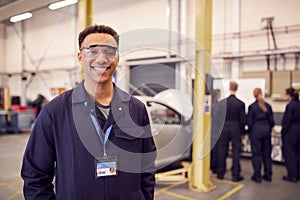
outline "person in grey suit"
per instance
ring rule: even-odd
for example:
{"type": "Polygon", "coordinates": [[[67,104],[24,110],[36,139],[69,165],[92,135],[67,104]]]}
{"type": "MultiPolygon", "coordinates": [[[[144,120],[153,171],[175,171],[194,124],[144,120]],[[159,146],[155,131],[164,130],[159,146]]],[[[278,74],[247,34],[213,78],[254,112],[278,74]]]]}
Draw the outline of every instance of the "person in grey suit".
{"type": "Polygon", "coordinates": [[[231,170],[232,176],[232,181],[236,182],[241,181],[244,179],[240,174],[241,170],[240,161],[241,141],[241,137],[245,130],[246,119],[245,108],[245,104],[235,96],[236,92],[238,88],[238,83],[231,81],[230,84],[230,96],[220,102],[222,106],[226,106],[226,114],[225,119],[224,126],[219,139],[218,146],[218,166],[217,179],[224,179],[224,175],[226,171],[226,160],[228,153],[229,144],[231,141],[232,151],[232,166],[231,170]]]}

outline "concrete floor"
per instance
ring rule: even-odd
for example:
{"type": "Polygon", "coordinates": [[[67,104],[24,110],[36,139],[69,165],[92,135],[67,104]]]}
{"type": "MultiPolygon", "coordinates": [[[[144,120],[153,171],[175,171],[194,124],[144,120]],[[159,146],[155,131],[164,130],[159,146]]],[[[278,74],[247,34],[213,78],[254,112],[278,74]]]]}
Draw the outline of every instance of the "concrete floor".
{"type": "MultiPolygon", "coordinates": [[[[174,184],[156,184],[155,200],[195,200],[199,199],[212,200],[218,199],[239,200],[241,199],[246,200],[263,200],[267,199],[274,200],[300,200],[300,182],[296,183],[290,183],[282,180],[282,176],[285,175],[285,167],[281,164],[273,163],[273,180],[271,183],[265,182],[258,184],[250,180],[252,172],[251,163],[249,159],[242,159],[242,174],[245,178],[244,181],[236,183],[230,181],[230,171],[226,172],[225,180],[217,180],[214,175],[211,176],[211,180],[217,187],[209,193],[202,193],[194,191],[188,188],[188,183],[174,184]]],[[[22,181],[20,177],[21,159],[29,135],[28,133],[16,134],[2,134],[0,136],[0,200],[19,200],[24,199],[22,195],[22,181]]],[[[228,161],[230,166],[231,159],[229,157],[228,161]]]]}

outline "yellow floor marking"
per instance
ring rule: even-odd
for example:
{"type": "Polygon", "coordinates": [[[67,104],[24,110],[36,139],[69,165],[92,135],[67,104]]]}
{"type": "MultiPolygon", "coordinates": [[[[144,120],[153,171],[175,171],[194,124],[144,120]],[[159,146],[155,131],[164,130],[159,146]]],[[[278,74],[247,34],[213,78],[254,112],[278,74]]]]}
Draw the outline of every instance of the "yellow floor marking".
{"type": "Polygon", "coordinates": [[[0,186],[6,186],[8,184],[4,182],[2,182],[1,181],[0,186]]]}
{"type": "Polygon", "coordinates": [[[8,181],[6,182],[1,182],[0,185],[1,187],[5,187],[14,191],[18,192],[22,191],[20,188],[15,186],[15,183],[17,183],[20,181],[8,181]]]}
{"type": "Polygon", "coordinates": [[[173,184],[169,186],[161,189],[155,192],[154,195],[158,195],[158,194],[166,192],[166,191],[176,187],[180,185],[181,184],[173,184]]]}
{"type": "Polygon", "coordinates": [[[5,187],[16,192],[22,192],[22,190],[21,189],[16,187],[12,185],[5,185],[5,187]]]}
{"type": "Polygon", "coordinates": [[[185,196],[171,192],[167,191],[166,191],[163,193],[171,196],[176,197],[180,199],[187,200],[197,200],[186,196],[185,196]]]}
{"type": "Polygon", "coordinates": [[[0,187],[4,187],[9,189],[13,191],[14,193],[10,195],[10,196],[5,199],[6,200],[11,200],[16,199],[14,198],[20,195],[22,196],[23,192],[22,189],[15,187],[14,183],[15,184],[19,182],[21,182],[21,180],[9,180],[11,181],[1,182],[0,183],[0,187]]]}
{"type": "Polygon", "coordinates": [[[244,187],[244,184],[237,183],[230,181],[225,180],[213,179],[214,180],[218,182],[226,183],[231,185],[235,185],[235,187],[228,192],[223,195],[216,200],[223,200],[231,196],[238,191],[244,187]]]}
{"type": "MultiPolygon", "coordinates": [[[[244,184],[237,183],[230,181],[226,180],[222,180],[216,179],[213,178],[214,181],[228,184],[236,186],[228,192],[223,195],[216,200],[223,200],[231,196],[238,191],[244,187],[244,184]]],[[[158,190],[153,194],[156,195],[157,195],[162,193],[179,198],[179,199],[188,200],[195,200],[195,199],[178,194],[171,192],[167,191],[178,186],[183,184],[173,184],[171,185],[158,190]]],[[[0,182],[0,186],[3,186],[15,191],[15,193],[8,197],[6,200],[11,200],[15,198],[16,196],[21,195],[22,195],[22,190],[18,189],[11,185],[9,184],[20,182],[20,180],[12,180],[14,181],[0,182]]]]}
{"type": "Polygon", "coordinates": [[[238,185],[234,188],[228,192],[226,193],[222,196],[217,199],[218,200],[223,200],[231,196],[238,191],[244,187],[244,186],[245,185],[242,184],[238,185]]]}
{"type": "Polygon", "coordinates": [[[7,198],[5,199],[8,200],[12,200],[19,195],[22,195],[22,192],[16,192],[7,198]]]}

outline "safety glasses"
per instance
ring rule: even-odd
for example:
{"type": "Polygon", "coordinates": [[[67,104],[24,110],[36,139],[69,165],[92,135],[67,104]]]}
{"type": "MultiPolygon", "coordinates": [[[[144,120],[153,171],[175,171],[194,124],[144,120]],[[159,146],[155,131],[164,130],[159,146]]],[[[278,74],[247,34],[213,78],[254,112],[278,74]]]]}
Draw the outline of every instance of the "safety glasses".
{"type": "Polygon", "coordinates": [[[105,56],[105,57],[109,59],[113,59],[117,57],[118,51],[117,47],[107,46],[109,45],[102,45],[97,44],[93,45],[83,46],[80,50],[85,52],[86,56],[86,57],[91,58],[95,58],[99,56],[101,54],[105,56]]]}

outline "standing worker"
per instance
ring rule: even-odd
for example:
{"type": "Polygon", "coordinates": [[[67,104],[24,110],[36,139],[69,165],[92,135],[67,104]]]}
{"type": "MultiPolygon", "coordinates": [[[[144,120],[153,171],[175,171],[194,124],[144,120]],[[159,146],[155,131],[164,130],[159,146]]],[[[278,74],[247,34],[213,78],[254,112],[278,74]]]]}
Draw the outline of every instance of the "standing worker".
{"type": "Polygon", "coordinates": [[[111,80],[118,64],[119,58],[118,50],[119,44],[119,35],[110,27],[102,25],[95,25],[85,28],[79,35],[79,47],[78,60],[84,70],[85,80],[74,88],[60,95],[44,106],[37,119],[32,131],[24,154],[21,175],[24,180],[24,199],[52,199],[75,200],[79,199],[98,200],[116,199],[121,200],[153,200],[154,198],[156,148],[151,133],[147,111],[143,103],[120,89],[111,80]],[[55,176],[55,190],[52,182],[55,176]]]}
{"type": "Polygon", "coordinates": [[[217,179],[224,179],[224,175],[226,171],[226,159],[228,154],[229,142],[231,142],[232,146],[232,166],[231,170],[232,176],[232,181],[236,182],[241,181],[244,179],[240,174],[241,170],[240,162],[241,144],[241,137],[245,130],[246,117],[245,110],[245,104],[235,96],[236,92],[238,88],[238,83],[231,81],[230,84],[230,96],[220,102],[226,106],[226,113],[224,126],[219,139],[218,144],[218,160],[219,158],[218,166],[218,170],[217,179]]]}
{"type": "Polygon", "coordinates": [[[219,99],[221,96],[221,90],[219,89],[214,89],[212,92],[212,108],[211,127],[211,163],[210,161],[211,166],[211,170],[214,174],[217,173],[218,167],[218,141],[220,134],[222,130],[222,121],[220,115],[221,117],[221,110],[219,104],[219,99]]]}
{"type": "Polygon", "coordinates": [[[289,102],[286,107],[283,117],[282,122],[282,130],[281,130],[283,146],[283,152],[284,160],[287,171],[287,175],[283,176],[283,180],[292,182],[296,182],[300,180],[300,107],[299,96],[298,92],[296,92],[294,88],[286,88],[286,95],[289,102]]]}
{"type": "Polygon", "coordinates": [[[256,182],[260,184],[262,178],[270,183],[272,180],[272,163],[271,154],[272,150],[271,139],[271,135],[272,129],[275,125],[272,108],[269,104],[265,102],[262,96],[262,90],[259,88],[255,88],[253,92],[254,98],[255,96],[256,101],[249,106],[247,119],[249,136],[250,136],[252,157],[252,164],[254,171],[251,179],[256,182]],[[261,165],[263,161],[264,167],[264,174],[261,178],[261,165]]]}

